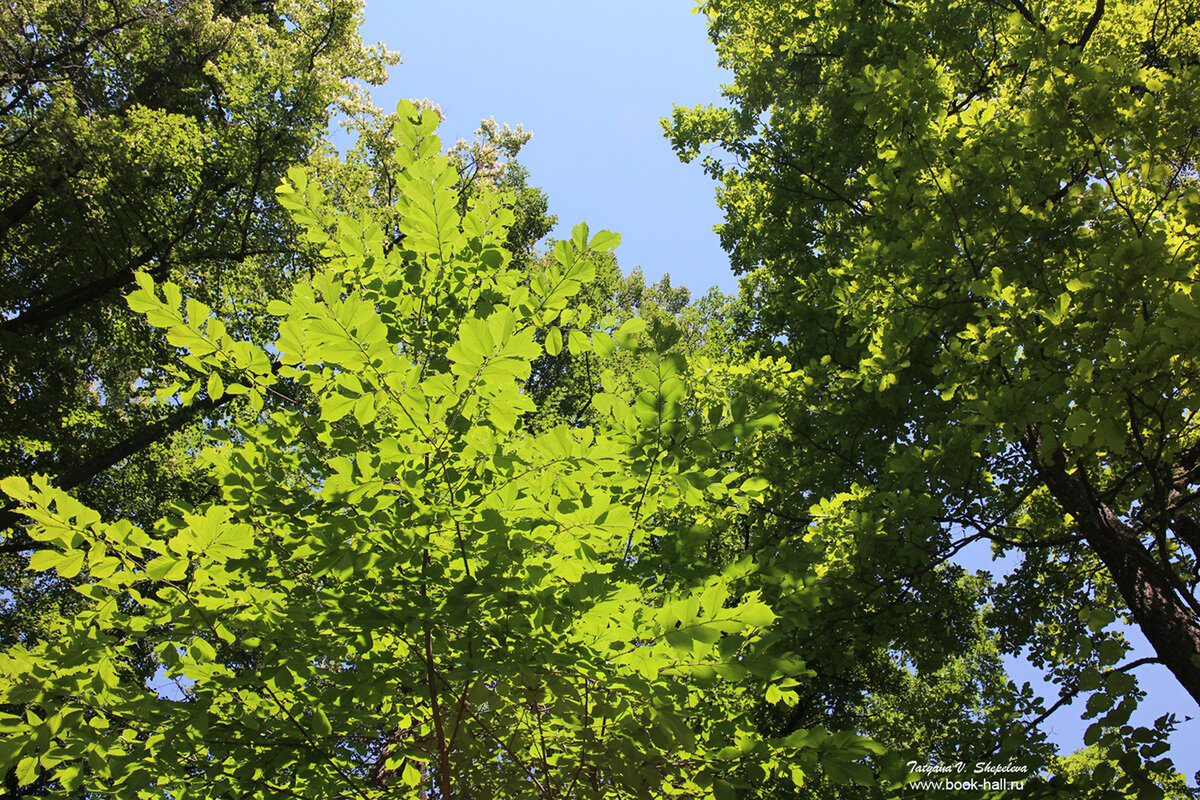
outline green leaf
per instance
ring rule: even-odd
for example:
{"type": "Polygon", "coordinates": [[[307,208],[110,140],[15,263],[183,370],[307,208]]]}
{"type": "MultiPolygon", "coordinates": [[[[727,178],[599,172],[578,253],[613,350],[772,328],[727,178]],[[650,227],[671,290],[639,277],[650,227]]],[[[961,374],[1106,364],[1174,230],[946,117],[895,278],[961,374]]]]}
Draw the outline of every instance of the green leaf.
{"type": "Polygon", "coordinates": [[[186,573],[189,562],[186,558],[181,558],[174,555],[162,555],[149,562],[144,569],[147,577],[153,580],[175,581],[181,579],[186,573]]]}
{"type": "Polygon", "coordinates": [[[69,579],[78,576],[82,569],[85,559],[85,555],[83,551],[75,550],[64,554],[61,561],[55,567],[60,578],[69,579]]]}
{"type": "Polygon", "coordinates": [[[1125,695],[1135,690],[1137,686],[1137,682],[1135,676],[1125,672],[1112,672],[1105,679],[1105,685],[1108,693],[1115,695],[1125,695]]]}
{"type": "Polygon", "coordinates": [[[10,497],[20,502],[27,502],[31,496],[29,483],[23,478],[16,476],[7,476],[0,480],[0,491],[2,491],[10,497]]]}
{"type": "Polygon", "coordinates": [[[769,481],[765,478],[759,476],[755,476],[744,481],[741,486],[741,491],[746,494],[751,495],[760,495],[765,493],[770,487],[769,481]]]}
{"type": "Polygon", "coordinates": [[[577,249],[581,251],[587,247],[588,241],[589,230],[586,222],[580,222],[573,228],[571,240],[577,249]]]}
{"type": "Polygon", "coordinates": [[[546,335],[545,346],[546,353],[551,356],[557,356],[562,351],[563,343],[563,339],[561,331],[558,327],[551,327],[546,335]]]}
{"type": "Polygon", "coordinates": [[[646,325],[645,321],[639,318],[631,318],[624,322],[612,337],[615,342],[622,348],[632,350],[637,348],[637,334],[644,332],[646,329],[646,325]]]}
{"type": "Polygon", "coordinates": [[[19,786],[27,786],[33,783],[37,778],[40,772],[37,758],[32,756],[25,756],[17,765],[15,772],[17,780],[19,786]]]}
{"type": "Polygon", "coordinates": [[[762,627],[770,626],[777,619],[777,615],[767,604],[759,602],[744,602],[736,607],[737,619],[749,626],[762,627]]]}
{"type": "Polygon", "coordinates": [[[568,343],[570,352],[574,355],[580,356],[591,351],[592,347],[592,343],[586,334],[579,330],[571,329],[568,333],[568,343]]]}
{"type": "Polygon", "coordinates": [[[221,399],[225,392],[225,386],[220,376],[215,372],[210,374],[207,380],[207,391],[210,398],[215,401],[221,399]]]}
{"type": "Polygon", "coordinates": [[[119,677],[111,661],[107,659],[102,659],[97,666],[97,674],[104,685],[110,689],[115,688],[119,685],[120,681],[119,677]]]}
{"type": "Polygon", "coordinates": [[[332,725],[324,711],[318,708],[314,710],[312,717],[313,729],[316,734],[320,736],[325,737],[332,735],[333,731],[332,725]]]}
{"type": "Polygon", "coordinates": [[[56,773],[55,778],[63,787],[67,792],[77,792],[82,785],[84,774],[81,764],[71,764],[59,769],[56,773]]]}
{"type": "Polygon", "coordinates": [[[354,409],[354,417],[359,424],[364,426],[370,424],[376,418],[376,404],[374,395],[368,394],[364,394],[355,402],[354,409]]]}
{"type": "Polygon", "coordinates": [[[843,785],[850,784],[862,786],[871,786],[875,784],[875,777],[873,771],[865,765],[828,759],[821,762],[832,783],[843,785]]]}
{"type": "Polygon", "coordinates": [[[621,243],[621,235],[607,230],[603,230],[596,233],[588,245],[589,249],[602,252],[614,249],[621,243]]]}
{"type": "Polygon", "coordinates": [[[592,334],[592,345],[597,355],[603,359],[611,355],[615,349],[616,345],[615,341],[607,334],[601,331],[597,331],[592,334]]]}
{"type": "Polygon", "coordinates": [[[34,552],[30,558],[29,565],[29,569],[33,571],[46,571],[55,567],[62,562],[64,557],[59,551],[46,549],[34,552]]]}
{"type": "Polygon", "coordinates": [[[188,648],[189,656],[198,663],[207,663],[216,660],[216,652],[213,646],[204,639],[200,637],[195,637],[192,641],[188,648]]]}

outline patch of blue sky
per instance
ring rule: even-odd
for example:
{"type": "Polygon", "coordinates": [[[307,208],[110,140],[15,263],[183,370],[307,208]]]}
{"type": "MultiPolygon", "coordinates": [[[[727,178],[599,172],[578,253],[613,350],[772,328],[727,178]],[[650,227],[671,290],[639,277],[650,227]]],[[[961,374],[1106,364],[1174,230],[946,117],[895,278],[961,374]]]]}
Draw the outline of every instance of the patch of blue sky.
{"type": "Polygon", "coordinates": [[[720,102],[720,88],[732,75],[718,67],[702,16],[690,14],[689,0],[614,0],[604,3],[565,3],[554,0],[515,0],[503,3],[457,0],[433,4],[404,4],[367,0],[363,38],[400,52],[404,62],[391,70],[389,83],[372,91],[375,104],[390,111],[399,99],[430,99],[447,115],[439,135],[448,147],[458,138],[470,138],[482,118],[524,127],[534,135],[518,159],[530,172],[530,184],[544,188],[560,224],[553,235],[564,239],[579,220],[596,230],[607,229],[623,234],[617,257],[625,273],[639,265],[651,284],[669,272],[675,285],[686,285],[697,298],[713,285],[728,293],[736,292],[736,281],[713,228],[723,218],[714,200],[716,186],[697,164],[682,165],[661,132],[658,119],[670,115],[674,104],[689,106],[720,102]]]}

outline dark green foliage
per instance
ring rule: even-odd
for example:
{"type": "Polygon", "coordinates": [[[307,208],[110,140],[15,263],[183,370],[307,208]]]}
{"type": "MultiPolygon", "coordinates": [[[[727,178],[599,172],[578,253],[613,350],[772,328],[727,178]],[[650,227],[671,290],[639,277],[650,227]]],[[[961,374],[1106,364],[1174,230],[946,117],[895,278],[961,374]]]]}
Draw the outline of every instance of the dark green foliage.
{"type": "MultiPolygon", "coordinates": [[[[813,666],[821,673],[853,679],[896,654],[923,679],[985,645],[1045,667],[1066,698],[1090,695],[1088,744],[1099,744],[1121,771],[1122,792],[1155,795],[1161,749],[1124,750],[1129,714],[1141,697],[1116,619],[1137,625],[1182,686],[1200,701],[1200,633],[1194,500],[1197,495],[1196,357],[1199,196],[1196,180],[1200,20],[1194,3],[1057,1],[1032,4],[929,0],[869,4],[828,0],[702,2],[722,63],[735,72],[726,108],[677,109],[667,127],[685,160],[710,151],[704,167],[721,183],[722,241],[740,272],[753,348],[788,358],[800,374],[781,411],[785,424],[761,456],[774,480],[762,534],[786,575],[813,561],[824,565],[833,601],[819,617],[846,659],[813,666]],[[989,585],[965,576],[952,558],[973,541],[1020,559],[1012,576],[989,585]]],[[[842,701],[886,683],[886,669],[860,684],[839,684],[832,693],[842,701]]],[[[1136,735],[1160,741],[1173,727],[1168,718],[1136,735]]],[[[989,734],[998,746],[1024,748],[1000,726],[989,734]]],[[[1033,723],[1027,705],[1011,709],[1033,723]]]]}

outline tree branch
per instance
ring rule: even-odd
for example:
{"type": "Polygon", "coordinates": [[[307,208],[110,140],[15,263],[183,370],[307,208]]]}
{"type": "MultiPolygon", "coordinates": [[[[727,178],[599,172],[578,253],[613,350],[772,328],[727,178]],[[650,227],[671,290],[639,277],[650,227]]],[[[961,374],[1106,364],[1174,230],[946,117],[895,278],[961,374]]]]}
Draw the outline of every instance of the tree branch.
{"type": "Polygon", "coordinates": [[[1097,0],[1095,8],[1079,38],[1072,46],[1076,49],[1081,49],[1087,44],[1099,23],[1105,11],[1105,0],[1097,0]]]}
{"type": "MultiPolygon", "coordinates": [[[[235,395],[225,394],[218,401],[208,397],[178,409],[163,419],[151,424],[102,451],[62,471],[50,481],[52,485],[63,490],[69,490],[90,481],[102,472],[178,430],[200,414],[216,409],[232,400],[235,395]]],[[[38,548],[38,544],[23,533],[10,538],[0,546],[0,553],[22,552],[38,548]]],[[[21,517],[13,503],[0,510],[0,531],[10,529],[20,522],[21,517]]]]}

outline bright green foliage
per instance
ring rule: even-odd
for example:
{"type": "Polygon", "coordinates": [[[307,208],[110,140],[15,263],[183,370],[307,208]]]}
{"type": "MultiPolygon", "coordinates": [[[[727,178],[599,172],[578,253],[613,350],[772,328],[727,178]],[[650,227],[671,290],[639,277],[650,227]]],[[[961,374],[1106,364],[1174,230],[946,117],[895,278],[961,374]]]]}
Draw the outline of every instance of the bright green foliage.
{"type": "MultiPolygon", "coordinates": [[[[1118,617],[1138,625],[1182,685],[1200,701],[1200,602],[1195,594],[1200,538],[1195,506],[1200,446],[1196,417],[1200,200],[1196,182],[1200,21],[1195,3],[931,0],[868,4],[839,0],[712,0],[702,3],[723,64],[735,71],[727,108],[678,109],[668,126],[679,154],[690,160],[704,147],[736,156],[736,167],[710,156],[705,167],[722,183],[723,241],[741,271],[758,349],[787,356],[802,374],[784,408],[784,445],[767,506],[794,524],[777,523],[775,547],[792,546],[806,559],[805,540],[821,540],[829,571],[861,598],[864,616],[841,614],[851,669],[874,641],[893,641],[921,673],[936,669],[973,631],[979,603],[1003,651],[1028,651],[1072,695],[1086,692],[1094,724],[1086,741],[1121,751],[1121,727],[1139,698],[1132,672],[1117,668],[1127,649],[1114,624],[1118,617]],[[986,541],[1023,559],[1012,576],[976,598],[966,594],[949,558],[968,540],[986,541]]],[[[1136,773],[1137,758],[1113,758],[1136,773]]]]}
{"type": "MultiPolygon", "coordinates": [[[[794,658],[766,655],[776,614],[756,591],[740,592],[755,569],[750,560],[664,582],[649,545],[687,535],[669,525],[672,513],[700,517],[712,497],[737,511],[766,486],[727,467],[712,442],[749,439],[774,421],[767,408],[690,395],[687,360],[638,348],[633,319],[619,330],[567,337],[576,349],[611,340],[643,357],[637,397],[600,394],[598,425],[528,432],[520,417],[534,408],[522,386],[571,299],[592,276],[589,255],[617,239],[582,227],[554,247],[555,265],[525,284],[502,246],[512,215],[494,193],[480,192],[460,211],[455,169],[440,152],[435,116],[401,104],[394,173],[403,207],[403,245],[389,249],[372,219],[333,214],[303,170],[290,170],[278,198],[329,259],[327,268],[267,309],[280,318],[278,338],[268,350],[235,338],[217,313],[168,282],[159,291],[146,277],[128,301],[185,353],[172,391],[244,394],[257,418],[214,437],[225,442],[204,451],[221,497],[195,509],[183,507],[150,527],[108,522],[39,477],[4,481],[44,546],[30,568],[78,578],[87,606],[35,646],[12,646],[0,659],[0,702],[25,704],[25,716],[5,715],[1,766],[14,763],[21,783],[52,774],[69,794],[83,788],[129,797],[404,797],[423,789],[439,796],[518,797],[732,796],[731,781],[803,774],[822,760],[853,766],[874,744],[817,728],[770,741],[734,711],[759,692],[796,686],[805,668],[794,658]],[[150,652],[162,671],[146,683],[131,679],[130,662],[150,652]]],[[[786,369],[777,361],[734,367],[734,374],[786,369]]]]}
{"type": "MultiPolygon", "coordinates": [[[[116,513],[148,524],[174,499],[197,501],[211,490],[192,458],[196,433],[187,426],[221,402],[203,393],[193,412],[154,403],[146,384],[161,380],[159,366],[170,361],[171,346],[122,302],[138,271],[185,286],[188,295],[213,307],[239,336],[265,342],[272,324],[262,307],[265,298],[282,295],[295,279],[290,219],[274,203],[273,189],[287,167],[304,159],[325,131],[332,105],[352,112],[360,102],[354,80],[380,83],[392,55],[362,46],[357,31],[362,5],[356,0],[90,2],[82,0],[14,0],[0,8],[0,174],[0,476],[46,474],[112,519],[116,513]]],[[[0,642],[40,635],[42,616],[71,612],[69,585],[22,574],[32,545],[7,507],[1,509],[0,586],[15,599],[0,614],[0,642]]]]}
{"type": "MultiPolygon", "coordinates": [[[[1076,793],[1089,792],[1096,796],[1103,796],[1105,792],[1118,796],[1137,796],[1139,786],[1124,779],[1121,758],[1136,763],[1140,758],[1132,754],[1140,750],[1160,751],[1165,747],[1152,736],[1138,735],[1126,729],[1122,748],[1116,748],[1105,753],[1095,746],[1084,748],[1068,756],[1055,759],[1055,771],[1065,778],[1072,780],[1076,793]]],[[[1183,775],[1168,769],[1156,777],[1164,791],[1163,800],[1194,800],[1197,794],[1195,788],[1189,788],[1183,775]]]]}
{"type": "MultiPolygon", "coordinates": [[[[353,145],[340,157],[329,143],[309,160],[310,179],[319,182],[328,193],[332,205],[347,214],[368,213],[383,230],[389,248],[399,238],[402,210],[397,200],[394,153],[401,144],[393,133],[398,114],[386,114],[371,105],[343,122],[346,133],[354,137],[353,145]]],[[[534,255],[534,248],[556,225],[556,218],[548,213],[548,199],[541,190],[527,185],[528,172],[513,160],[532,135],[519,127],[515,130],[484,119],[473,141],[460,140],[446,153],[460,175],[455,187],[463,210],[474,192],[499,189],[507,194],[514,218],[505,243],[518,268],[527,268],[534,255]]],[[[442,116],[440,107],[422,100],[417,107],[442,116]]],[[[320,261],[319,248],[302,248],[316,260],[320,261]]]]}
{"type": "Polygon", "coordinates": [[[121,413],[138,419],[136,380],[163,356],[119,299],[139,270],[180,283],[250,332],[262,326],[253,311],[259,297],[284,290],[292,281],[279,261],[288,221],[270,203],[270,192],[286,167],[303,159],[326,130],[331,104],[355,105],[349,80],[381,81],[387,56],[362,47],[356,30],[362,10],[357,2],[288,2],[90,3],[77,0],[22,0],[0,11],[0,72],[6,103],[0,114],[0,167],[7,177],[0,195],[0,307],[4,311],[0,433],[4,437],[5,471],[57,471],[111,442],[94,429],[122,428],[121,413]]]}
{"type": "MultiPolygon", "coordinates": [[[[672,286],[669,274],[649,285],[638,267],[623,275],[613,255],[595,254],[596,277],[572,298],[557,335],[563,345],[556,354],[549,351],[535,362],[528,388],[539,409],[531,424],[539,427],[561,423],[576,425],[589,423],[594,416],[593,398],[603,390],[601,378],[606,370],[630,389],[641,363],[635,354],[614,349],[616,345],[606,334],[599,337],[599,351],[612,356],[601,370],[583,329],[595,320],[616,329],[635,316],[645,321],[646,329],[638,334],[642,341],[664,352],[680,353],[694,364],[697,357],[709,358],[726,365],[734,365],[746,354],[731,323],[739,302],[714,288],[694,302],[688,288],[672,286]]],[[[553,255],[548,253],[530,269],[535,274],[554,265],[553,255]]]]}
{"type": "MultiPolygon", "coordinates": [[[[743,788],[757,797],[860,797],[905,777],[909,760],[953,763],[961,754],[990,753],[1002,745],[1005,758],[1020,758],[1034,770],[1045,764],[1051,751],[1037,730],[1026,732],[1020,716],[1036,708],[1031,697],[1008,686],[997,648],[972,605],[987,583],[944,569],[954,603],[933,613],[876,584],[864,588],[853,568],[865,561],[844,538],[851,529],[832,510],[824,531],[809,530],[806,542],[781,549],[788,536],[775,499],[734,510],[720,497],[709,497],[703,520],[694,519],[691,507],[675,510],[673,526],[690,533],[653,544],[665,580],[687,581],[715,566],[751,557],[768,568],[744,578],[742,587],[763,590],[781,616],[774,625],[774,651],[801,655],[812,678],[784,688],[771,687],[747,706],[744,698],[733,698],[725,713],[746,715],[765,733],[779,738],[816,726],[854,730],[884,744],[887,752],[841,769],[808,770],[801,790],[790,780],[748,780],[743,788]],[[921,673],[897,654],[897,641],[912,642],[910,649],[920,655],[921,673]]],[[[587,286],[589,305],[628,319],[632,308],[650,321],[642,339],[685,356],[694,374],[689,390],[699,403],[765,403],[796,393],[795,376],[782,363],[756,360],[735,337],[734,326],[744,313],[738,301],[713,292],[689,305],[685,289],[673,289],[666,282],[646,287],[637,269],[626,278],[605,274],[609,299],[591,297],[596,285],[587,286]],[[745,362],[750,370],[729,366],[745,362]]],[[[540,427],[556,419],[587,420],[599,373],[587,351],[580,357],[566,350],[535,362],[536,390],[549,387],[531,424],[540,427]]],[[[705,438],[704,444],[746,472],[805,468],[789,462],[789,446],[781,431],[752,441],[718,433],[705,438]]],[[[636,383],[636,358],[617,352],[605,363],[614,380],[636,383]]],[[[770,493],[777,496],[787,490],[776,486],[770,493]]]]}
{"type": "MultiPolygon", "coordinates": [[[[909,601],[913,595],[864,581],[856,570],[866,562],[849,537],[856,525],[831,509],[821,530],[810,528],[803,543],[791,538],[778,498],[787,488],[776,486],[769,501],[734,511],[718,497],[708,499],[705,520],[695,520],[686,507],[677,513],[673,525],[692,533],[654,543],[664,579],[687,581],[699,573],[749,557],[769,567],[748,577],[742,585],[763,590],[781,615],[773,627],[777,652],[800,654],[813,677],[783,690],[774,689],[728,712],[746,715],[764,732],[780,738],[818,725],[869,735],[888,751],[848,770],[809,771],[799,797],[857,797],[906,775],[908,761],[953,763],[962,755],[992,752],[1002,746],[1005,758],[1020,758],[1033,770],[1046,764],[1051,750],[1038,730],[1026,731],[1021,716],[1037,711],[1032,697],[1008,687],[999,652],[974,606],[987,582],[943,568],[922,586],[926,600],[942,589],[938,610],[909,601]],[[920,672],[902,654],[907,650],[919,656],[920,672]],[[846,784],[852,775],[874,788],[846,784]]],[[[585,286],[586,306],[621,320],[636,314],[649,321],[642,339],[685,356],[694,373],[690,391],[702,403],[740,402],[763,403],[797,394],[796,376],[780,364],[756,360],[735,332],[746,312],[740,301],[714,291],[691,304],[686,289],[672,288],[667,280],[648,287],[636,269],[625,278],[600,261],[598,282],[585,286]],[[729,365],[752,364],[747,371],[729,365]]],[[[565,348],[556,356],[545,355],[534,364],[533,384],[540,411],[529,422],[536,427],[563,420],[577,424],[593,412],[592,399],[601,390],[593,353],[576,354],[565,348]]],[[[717,433],[704,442],[745,472],[775,471],[789,481],[808,465],[794,463],[784,430],[748,441],[717,433]]],[[[636,356],[618,351],[604,364],[614,380],[633,386],[638,368],[636,356]]],[[[759,797],[797,797],[792,780],[747,782],[759,797]]]]}

